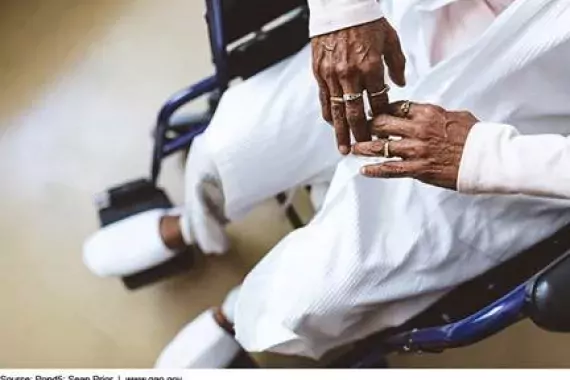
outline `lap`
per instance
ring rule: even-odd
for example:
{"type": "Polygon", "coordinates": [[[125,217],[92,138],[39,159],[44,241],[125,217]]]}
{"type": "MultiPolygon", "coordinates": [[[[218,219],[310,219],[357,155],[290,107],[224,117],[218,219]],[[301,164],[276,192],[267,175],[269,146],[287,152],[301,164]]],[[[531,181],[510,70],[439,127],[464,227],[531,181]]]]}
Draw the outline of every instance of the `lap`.
{"type": "Polygon", "coordinates": [[[323,208],[307,227],[293,232],[277,245],[248,276],[243,285],[236,313],[236,330],[241,343],[247,348],[318,357],[329,349],[386,328],[401,324],[428,307],[453,287],[491,268],[552,233],[569,222],[568,202],[519,196],[468,196],[430,186],[411,180],[379,180],[363,178],[357,174],[361,160],[349,157],[339,165],[323,208]]]}

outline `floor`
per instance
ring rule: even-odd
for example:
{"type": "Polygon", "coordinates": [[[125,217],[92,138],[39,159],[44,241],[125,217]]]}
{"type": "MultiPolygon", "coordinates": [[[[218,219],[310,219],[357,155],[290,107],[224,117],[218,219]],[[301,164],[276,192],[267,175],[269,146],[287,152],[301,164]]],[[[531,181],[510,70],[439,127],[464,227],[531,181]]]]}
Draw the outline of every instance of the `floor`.
{"type": "MultiPolygon", "coordinates": [[[[98,225],[93,200],[95,194],[111,186],[146,174],[149,164],[152,125],[157,109],[171,93],[211,72],[202,3],[197,0],[85,0],[0,0],[0,176],[3,180],[0,189],[0,266],[3,285],[0,290],[0,367],[81,367],[151,367],[158,353],[182,326],[205,308],[220,301],[224,295],[290,227],[274,202],[263,204],[245,220],[230,227],[235,249],[225,257],[203,261],[190,273],[135,292],[126,291],[118,280],[97,278],[88,272],[81,262],[81,243],[98,225]],[[267,227],[262,231],[257,230],[260,223],[267,227]]],[[[435,356],[394,358],[394,364],[402,366],[502,367],[570,366],[570,354],[567,337],[543,333],[525,323],[471,348],[435,356]]],[[[168,160],[162,182],[174,199],[180,202],[182,190],[180,156],[168,160]]]]}

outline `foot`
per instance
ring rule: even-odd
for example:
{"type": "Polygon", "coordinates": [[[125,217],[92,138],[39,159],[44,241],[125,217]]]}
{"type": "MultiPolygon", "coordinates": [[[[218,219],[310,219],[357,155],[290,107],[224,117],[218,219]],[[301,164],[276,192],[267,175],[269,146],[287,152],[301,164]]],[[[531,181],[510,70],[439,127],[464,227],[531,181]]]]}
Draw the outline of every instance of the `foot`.
{"type": "Polygon", "coordinates": [[[181,369],[188,368],[225,368],[239,355],[242,350],[240,346],[233,337],[233,328],[219,309],[211,309],[204,312],[183,328],[161,353],[156,363],[155,368],[181,369]]]}
{"type": "Polygon", "coordinates": [[[232,320],[239,287],[235,287],[226,297],[221,307],[212,308],[204,312],[183,328],[161,353],[154,368],[174,368],[178,369],[189,368],[227,368],[239,354],[243,352],[242,348],[235,340],[232,320]]]}
{"type": "Polygon", "coordinates": [[[132,216],[106,226],[102,228],[87,239],[84,245],[83,254],[85,264],[92,272],[101,277],[114,276],[127,276],[161,264],[187,248],[180,231],[179,217],[166,215],[167,210],[150,210],[132,216]]]}

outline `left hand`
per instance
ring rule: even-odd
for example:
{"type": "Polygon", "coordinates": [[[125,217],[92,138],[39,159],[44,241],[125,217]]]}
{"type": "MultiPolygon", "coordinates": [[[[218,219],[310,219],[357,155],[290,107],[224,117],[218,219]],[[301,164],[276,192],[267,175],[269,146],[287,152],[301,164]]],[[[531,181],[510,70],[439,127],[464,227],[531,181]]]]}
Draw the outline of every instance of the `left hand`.
{"type": "Polygon", "coordinates": [[[363,142],[355,144],[352,149],[354,154],[366,156],[380,156],[385,157],[384,150],[387,144],[389,157],[400,157],[402,161],[391,161],[379,164],[363,166],[362,174],[369,177],[386,178],[398,178],[407,177],[414,178],[426,183],[450,189],[456,190],[460,163],[467,137],[471,129],[479,120],[471,112],[452,112],[435,105],[411,103],[406,115],[404,102],[397,102],[390,105],[390,113],[376,117],[372,122],[371,132],[381,138],[375,141],[363,142]],[[388,140],[387,136],[401,137],[401,140],[388,140]]]}

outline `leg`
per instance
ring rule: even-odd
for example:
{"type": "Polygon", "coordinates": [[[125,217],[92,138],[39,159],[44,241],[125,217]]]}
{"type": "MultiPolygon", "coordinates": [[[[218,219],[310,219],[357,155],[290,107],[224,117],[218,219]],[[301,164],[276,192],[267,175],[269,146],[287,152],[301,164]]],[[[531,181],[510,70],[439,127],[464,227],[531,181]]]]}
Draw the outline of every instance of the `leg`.
{"type": "Polygon", "coordinates": [[[306,357],[277,354],[268,352],[256,353],[246,353],[240,345],[235,341],[234,320],[234,313],[235,305],[240,288],[236,287],[228,295],[221,306],[207,310],[186,325],[163,350],[156,362],[155,367],[168,369],[179,368],[240,368],[244,364],[237,360],[249,356],[250,364],[263,368],[324,368],[326,364],[346,351],[350,346],[337,350],[321,360],[314,360],[306,357]]]}
{"type": "Polygon", "coordinates": [[[233,329],[230,322],[235,302],[235,297],[240,288],[236,288],[229,293],[221,307],[208,309],[183,328],[161,353],[158,358],[155,367],[168,369],[181,368],[225,368],[241,353],[241,348],[233,338],[233,329]]]}
{"type": "MultiPolygon", "coordinates": [[[[325,183],[322,178],[341,158],[334,147],[332,128],[321,120],[315,85],[311,77],[309,61],[311,50],[307,47],[296,55],[229,89],[224,95],[209,127],[204,134],[195,140],[187,161],[185,207],[180,218],[179,235],[173,239],[188,245],[195,244],[205,253],[221,254],[229,248],[224,226],[228,221],[240,218],[259,202],[286,190],[314,182],[325,183]]],[[[153,210],[124,220],[100,230],[86,242],[84,252],[85,262],[94,273],[104,276],[126,275],[155,266],[177,253],[167,248],[159,232],[159,224],[163,215],[159,210],[153,210]]]]}
{"type": "Polygon", "coordinates": [[[261,73],[227,92],[221,102],[212,123],[204,135],[204,151],[208,152],[224,195],[224,210],[227,218],[233,220],[242,216],[250,210],[252,206],[279,193],[305,184],[329,171],[328,181],[332,178],[331,168],[335,167],[341,157],[335,148],[333,129],[321,118],[316,86],[310,68],[310,48],[306,47],[294,56],[261,73]]]}

